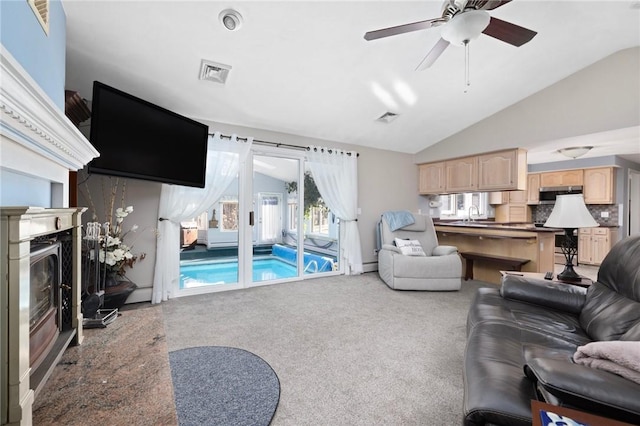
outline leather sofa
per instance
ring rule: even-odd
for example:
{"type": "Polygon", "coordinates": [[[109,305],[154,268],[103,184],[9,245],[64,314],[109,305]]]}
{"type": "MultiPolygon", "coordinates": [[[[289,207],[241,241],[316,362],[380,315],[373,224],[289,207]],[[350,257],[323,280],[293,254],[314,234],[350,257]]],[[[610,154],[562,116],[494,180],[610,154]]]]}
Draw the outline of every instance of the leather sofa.
{"type": "Polygon", "coordinates": [[[463,372],[464,382],[463,425],[532,425],[531,400],[538,400],[584,411],[633,424],[640,424],[640,384],[623,376],[574,362],[573,356],[578,347],[596,341],[640,341],[640,235],[617,242],[601,264],[596,282],[587,288],[513,275],[504,276],[500,287],[479,288],[473,299],[467,316],[467,341],[465,350],[463,372]]]}

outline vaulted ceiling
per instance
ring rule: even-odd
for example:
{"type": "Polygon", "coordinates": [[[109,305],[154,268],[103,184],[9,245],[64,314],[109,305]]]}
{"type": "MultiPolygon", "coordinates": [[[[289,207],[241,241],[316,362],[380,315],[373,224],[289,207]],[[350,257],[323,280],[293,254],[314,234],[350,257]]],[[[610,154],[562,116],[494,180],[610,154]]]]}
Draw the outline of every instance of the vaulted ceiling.
{"type": "MultiPolygon", "coordinates": [[[[489,11],[492,16],[538,32],[531,41],[519,48],[484,34],[469,43],[469,88],[465,86],[465,48],[449,46],[430,68],[418,72],[415,68],[440,38],[442,26],[370,41],[363,39],[367,31],[438,17],[442,14],[443,2],[439,1],[215,1],[82,1],[62,0],[67,18],[67,89],[79,91],[82,96],[90,100],[94,79],[196,120],[213,121],[413,154],[531,95],[619,50],[640,45],[640,0],[609,1],[547,1],[515,0],[489,11]],[[231,67],[225,84],[199,79],[203,59],[231,67]],[[230,7],[243,17],[239,30],[229,31],[221,24],[220,13],[230,7]],[[382,123],[375,120],[388,111],[398,115],[391,123],[382,123]]],[[[625,145],[636,145],[640,162],[640,143],[625,136],[625,145]]]]}

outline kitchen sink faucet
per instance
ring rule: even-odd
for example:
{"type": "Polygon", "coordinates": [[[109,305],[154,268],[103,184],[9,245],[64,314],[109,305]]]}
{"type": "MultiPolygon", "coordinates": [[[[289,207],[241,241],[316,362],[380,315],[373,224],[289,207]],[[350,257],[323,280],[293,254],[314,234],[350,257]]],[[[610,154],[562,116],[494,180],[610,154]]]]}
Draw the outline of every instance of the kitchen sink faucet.
{"type": "Polygon", "coordinates": [[[474,220],[476,219],[472,218],[471,212],[475,207],[476,215],[478,216],[480,215],[478,206],[473,204],[469,207],[468,212],[468,216],[467,221],[476,221],[474,220]]]}

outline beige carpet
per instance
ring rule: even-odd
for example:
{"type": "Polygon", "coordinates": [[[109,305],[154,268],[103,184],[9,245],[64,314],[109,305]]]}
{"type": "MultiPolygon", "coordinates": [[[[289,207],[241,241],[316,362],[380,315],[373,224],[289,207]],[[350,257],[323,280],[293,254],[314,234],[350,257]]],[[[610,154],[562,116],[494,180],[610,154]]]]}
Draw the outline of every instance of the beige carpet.
{"type": "Polygon", "coordinates": [[[462,369],[466,316],[472,294],[482,283],[475,281],[463,282],[463,290],[456,292],[421,292],[393,291],[380,281],[376,272],[359,276],[313,279],[302,282],[273,285],[237,291],[172,299],[163,305],[167,343],[169,351],[190,347],[208,345],[230,346],[250,351],[270,364],[280,379],[281,387],[280,403],[271,425],[456,425],[462,422],[462,369]]]}

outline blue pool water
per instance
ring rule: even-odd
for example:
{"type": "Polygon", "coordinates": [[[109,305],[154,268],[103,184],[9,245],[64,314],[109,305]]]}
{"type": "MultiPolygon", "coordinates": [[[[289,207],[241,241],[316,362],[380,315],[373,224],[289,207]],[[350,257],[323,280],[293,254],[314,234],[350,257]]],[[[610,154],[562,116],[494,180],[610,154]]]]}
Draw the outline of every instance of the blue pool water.
{"type": "MultiPolygon", "coordinates": [[[[187,264],[180,267],[181,276],[180,279],[180,289],[197,287],[205,285],[213,285],[238,283],[238,265],[237,261],[230,261],[226,262],[214,261],[214,262],[187,264]]],[[[297,273],[296,267],[278,259],[273,257],[261,259],[254,259],[253,264],[253,282],[295,277],[297,273]]]]}

